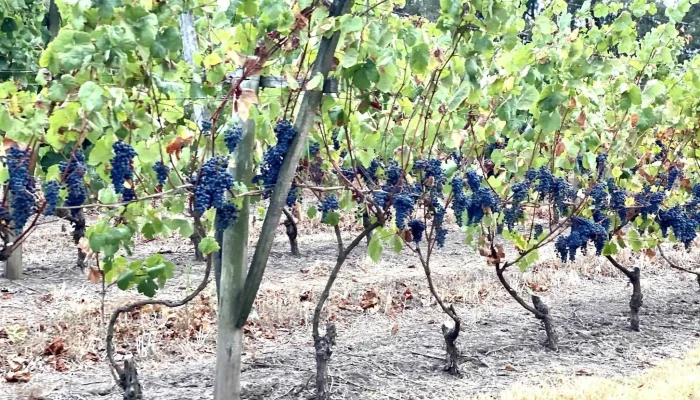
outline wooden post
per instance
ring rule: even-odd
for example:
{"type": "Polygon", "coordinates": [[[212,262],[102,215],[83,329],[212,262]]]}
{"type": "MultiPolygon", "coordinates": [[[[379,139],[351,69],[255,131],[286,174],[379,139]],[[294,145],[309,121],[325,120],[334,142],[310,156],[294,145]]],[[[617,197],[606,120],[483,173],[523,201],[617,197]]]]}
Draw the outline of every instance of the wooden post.
{"type": "MultiPolygon", "coordinates": [[[[18,280],[22,278],[23,272],[22,247],[23,246],[19,246],[15,248],[9,257],[5,262],[5,266],[4,273],[5,278],[11,280],[18,280]]],[[[15,236],[14,234],[10,236],[10,243],[14,240],[15,236]]]]}

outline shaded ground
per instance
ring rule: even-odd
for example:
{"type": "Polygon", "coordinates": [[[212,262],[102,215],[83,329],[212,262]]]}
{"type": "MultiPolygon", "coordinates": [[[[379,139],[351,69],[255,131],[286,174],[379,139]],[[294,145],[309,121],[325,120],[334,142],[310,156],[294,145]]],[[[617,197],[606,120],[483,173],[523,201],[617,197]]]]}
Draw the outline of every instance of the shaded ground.
{"type": "MultiPolygon", "coordinates": [[[[464,320],[459,342],[464,354],[462,380],[442,373],[442,338],[439,325],[445,318],[430,297],[416,258],[406,250],[398,255],[386,251],[378,266],[367,261],[365,245],[359,247],[342,272],[326,313],[338,325],[339,339],[331,364],[332,389],[337,399],[456,399],[479,394],[495,395],[516,383],[538,384],[542,379],[586,375],[605,377],[638,374],[667,358],[679,357],[700,342],[700,294],[694,279],[654,265],[649,259],[621,260],[641,266],[645,305],[641,310],[642,332],[630,332],[627,314],[631,288],[618,273],[590,257],[558,270],[545,262],[536,272],[510,274],[515,285],[550,289],[542,296],[553,312],[561,340],[560,352],[546,351],[540,344],[545,335],[538,322],[507,296],[488,267],[462,243],[461,233],[451,232],[447,248],[438,253],[432,265],[438,286],[464,320]]],[[[93,399],[121,399],[106,366],[100,311],[100,285],[92,284],[71,266],[76,255],[68,233],[61,233],[58,225],[44,225],[26,246],[27,278],[17,283],[0,279],[0,328],[11,333],[0,337],[0,370],[4,375],[20,362],[30,375],[29,383],[0,383],[0,398],[93,399]],[[66,348],[57,355],[43,354],[58,337],[66,348]]],[[[300,231],[301,258],[290,257],[283,234],[276,243],[246,338],[244,386],[247,399],[303,399],[312,395],[314,363],[309,322],[315,293],[319,293],[337,252],[332,233],[313,226],[300,231]]],[[[212,397],[216,318],[213,283],[204,296],[180,310],[147,309],[121,320],[117,330],[118,352],[135,355],[147,399],[195,399],[212,397]]],[[[178,264],[178,275],[158,297],[181,298],[202,278],[203,266],[193,261],[189,241],[176,238],[137,244],[137,256],[159,251],[178,264]]],[[[111,289],[106,293],[106,314],[124,301],[138,298],[138,293],[111,289]]]]}

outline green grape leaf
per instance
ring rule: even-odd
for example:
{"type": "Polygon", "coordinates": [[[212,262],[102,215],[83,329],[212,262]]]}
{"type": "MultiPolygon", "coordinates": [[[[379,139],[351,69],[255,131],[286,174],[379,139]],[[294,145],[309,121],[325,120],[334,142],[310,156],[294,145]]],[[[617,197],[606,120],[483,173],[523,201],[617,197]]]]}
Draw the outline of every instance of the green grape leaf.
{"type": "Polygon", "coordinates": [[[618,253],[618,249],[614,242],[610,241],[605,244],[603,249],[602,251],[602,255],[606,256],[607,255],[613,255],[618,253]]]}
{"type": "Polygon", "coordinates": [[[170,229],[175,230],[179,230],[180,235],[185,238],[190,238],[194,232],[194,228],[191,222],[185,219],[171,219],[167,225],[170,229]]]}
{"type": "Polygon", "coordinates": [[[154,297],[158,288],[157,284],[151,279],[147,278],[142,280],[137,284],[137,288],[138,292],[148,297],[154,297]]]}
{"type": "Polygon", "coordinates": [[[103,89],[96,83],[91,81],[88,81],[83,84],[80,89],[78,94],[82,107],[88,111],[92,112],[101,110],[103,105],[103,101],[102,97],[103,93],[103,89]]]}
{"type": "Polygon", "coordinates": [[[397,235],[392,235],[392,237],[391,242],[393,251],[397,254],[401,252],[404,246],[404,243],[402,239],[397,235]]]}
{"type": "Polygon", "coordinates": [[[425,43],[420,43],[412,48],[411,52],[409,56],[409,63],[412,70],[416,73],[421,73],[425,72],[428,66],[430,58],[429,46],[425,43]]]}
{"type": "Polygon", "coordinates": [[[200,242],[198,246],[198,248],[202,253],[206,255],[217,251],[221,248],[215,239],[211,237],[204,237],[200,242]]]}
{"type": "Polygon", "coordinates": [[[331,226],[336,226],[339,224],[340,216],[337,212],[328,212],[323,219],[323,222],[331,226]]]}
{"type": "Polygon", "coordinates": [[[125,271],[117,278],[117,285],[120,290],[127,290],[131,284],[135,277],[135,274],[133,270],[129,269],[125,271]]]}
{"type": "Polygon", "coordinates": [[[308,208],[307,213],[308,218],[312,219],[316,216],[318,212],[317,208],[313,205],[312,205],[308,208]]]}
{"type": "Polygon", "coordinates": [[[370,257],[374,262],[378,262],[381,258],[381,253],[382,255],[383,247],[379,235],[374,235],[370,241],[368,248],[368,252],[370,257]]]}

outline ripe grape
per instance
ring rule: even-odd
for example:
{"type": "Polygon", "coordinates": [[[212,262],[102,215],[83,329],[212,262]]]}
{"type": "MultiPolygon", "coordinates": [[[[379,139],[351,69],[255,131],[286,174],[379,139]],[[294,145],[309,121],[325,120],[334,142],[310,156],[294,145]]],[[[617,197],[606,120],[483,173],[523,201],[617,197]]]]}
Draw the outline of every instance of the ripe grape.
{"type": "Polygon", "coordinates": [[[334,129],[336,130],[333,130],[331,138],[333,143],[333,147],[336,151],[340,149],[340,143],[338,139],[338,133],[339,133],[338,129],[334,129]]]}
{"type": "Polygon", "coordinates": [[[323,198],[320,207],[319,205],[319,210],[322,211],[322,217],[324,220],[328,213],[339,209],[339,203],[335,194],[330,194],[323,198]]]}
{"type": "Polygon", "coordinates": [[[676,206],[668,210],[660,210],[657,216],[657,221],[661,229],[662,234],[665,238],[668,228],[671,227],[676,238],[685,245],[686,248],[689,248],[691,243],[696,237],[696,231],[698,227],[698,223],[693,219],[686,216],[681,210],[679,206],[676,206]]]}
{"type": "Polygon", "coordinates": [[[562,262],[566,262],[568,253],[567,242],[564,236],[559,236],[556,241],[555,244],[555,248],[562,262]]]}
{"type": "Polygon", "coordinates": [[[607,161],[607,154],[605,153],[600,153],[596,158],[596,168],[598,175],[598,179],[601,179],[605,170],[607,161]]]}
{"type": "Polygon", "coordinates": [[[224,141],[227,148],[230,154],[234,154],[235,150],[242,139],[243,133],[241,126],[235,126],[228,130],[224,135],[224,141]]]}
{"type": "Polygon", "coordinates": [[[603,211],[608,208],[608,194],[604,191],[605,187],[602,183],[598,183],[591,189],[590,196],[593,200],[594,207],[596,210],[603,211]]]}
{"type": "Polygon", "coordinates": [[[466,176],[468,185],[472,192],[476,192],[478,191],[481,184],[482,179],[477,173],[475,170],[468,170],[466,176]]]}
{"type": "Polygon", "coordinates": [[[228,156],[217,156],[209,159],[201,168],[201,175],[196,179],[192,179],[195,183],[194,188],[194,205],[193,210],[196,215],[201,215],[207,210],[211,208],[221,208],[225,202],[225,192],[233,187],[234,180],[232,175],[227,171],[228,161],[228,156]]]}
{"type": "Polygon", "coordinates": [[[162,187],[165,183],[167,181],[168,175],[170,168],[161,161],[156,161],[153,166],[153,168],[157,175],[157,179],[160,187],[161,186],[162,187]]]}
{"type": "Polygon", "coordinates": [[[442,168],[442,162],[438,159],[433,158],[428,160],[419,160],[414,163],[414,170],[418,170],[423,171],[423,183],[425,184],[428,179],[432,177],[432,184],[436,191],[441,194],[443,186],[446,182],[445,172],[442,168]]]}
{"type": "Polygon", "coordinates": [[[526,180],[528,183],[528,185],[531,184],[537,179],[538,175],[537,171],[534,169],[530,169],[526,172],[525,176],[526,180]]]}
{"type": "Polygon", "coordinates": [[[136,199],[136,194],[134,189],[133,188],[125,187],[123,191],[122,192],[122,201],[125,202],[130,202],[136,199]]]}
{"type": "Polygon", "coordinates": [[[397,186],[400,180],[403,175],[403,169],[399,167],[396,161],[392,160],[386,170],[387,180],[387,186],[384,191],[390,191],[396,186],[397,186]]]}
{"type": "Polygon", "coordinates": [[[610,203],[611,209],[617,212],[620,218],[622,223],[626,222],[627,216],[627,211],[625,206],[626,196],[626,192],[618,187],[613,187],[612,189],[608,188],[611,190],[611,200],[610,203]]]}
{"type": "Polygon", "coordinates": [[[311,144],[309,148],[309,155],[312,157],[314,157],[319,153],[320,149],[320,143],[316,142],[312,144],[311,144]]]}
{"type": "MultiPolygon", "coordinates": [[[[85,157],[80,149],[73,153],[69,162],[59,162],[59,170],[64,178],[63,182],[67,186],[68,194],[64,206],[71,207],[81,206],[87,198],[87,189],[84,182],[84,177],[87,171],[85,164],[85,157]]],[[[75,217],[79,216],[82,210],[78,209],[72,209],[71,214],[75,217]]]]}
{"type": "Polygon", "coordinates": [[[655,161],[661,161],[665,159],[666,159],[667,153],[667,149],[661,141],[657,139],[655,143],[659,148],[660,146],[660,152],[656,154],[655,159],[655,161]]]}
{"type": "Polygon", "coordinates": [[[549,196],[550,196],[554,180],[552,173],[545,167],[543,166],[538,170],[537,175],[538,183],[535,190],[540,195],[540,199],[544,199],[549,196]]]}
{"type": "Polygon", "coordinates": [[[201,121],[201,129],[204,136],[209,136],[212,128],[212,124],[211,121],[203,121],[205,120],[201,121]]]}
{"type": "Polygon", "coordinates": [[[121,141],[118,141],[113,144],[113,150],[115,155],[110,162],[111,166],[110,177],[114,186],[116,193],[122,193],[124,186],[124,181],[133,179],[133,169],[132,160],[137,154],[131,145],[121,141]]]}
{"type": "Polygon", "coordinates": [[[676,180],[681,176],[681,172],[677,167],[673,166],[669,171],[665,186],[664,186],[666,190],[671,190],[676,180]]]}
{"type": "Polygon", "coordinates": [[[405,222],[408,217],[412,214],[415,204],[415,200],[411,194],[399,193],[394,198],[394,207],[396,211],[396,225],[399,230],[403,230],[405,227],[405,222]]]}
{"type": "Polygon", "coordinates": [[[291,207],[297,202],[300,190],[299,188],[291,188],[289,192],[288,193],[286,200],[286,206],[291,207]]]}
{"type": "Polygon", "coordinates": [[[433,212],[434,217],[433,222],[436,234],[435,240],[437,244],[440,248],[444,247],[447,233],[447,231],[444,227],[444,219],[446,212],[445,208],[440,203],[437,197],[433,196],[432,200],[433,212]]]}
{"type": "Polygon", "coordinates": [[[570,233],[567,237],[560,236],[555,243],[555,247],[563,262],[568,251],[569,260],[574,261],[577,249],[581,249],[582,254],[585,254],[585,248],[589,241],[593,241],[596,249],[596,254],[600,255],[607,240],[607,230],[601,225],[577,216],[573,216],[570,219],[572,225],[570,233]]]}
{"type": "Polygon", "coordinates": [[[31,150],[22,150],[15,146],[11,146],[6,156],[6,162],[8,167],[9,173],[10,210],[16,234],[21,233],[32,212],[35,205],[35,182],[33,177],[29,174],[28,170],[31,153],[31,150]]]}
{"type": "Polygon", "coordinates": [[[234,203],[230,202],[226,202],[220,207],[216,209],[215,228],[216,231],[221,232],[225,231],[238,217],[238,209],[234,203]]]}
{"type": "Polygon", "coordinates": [[[659,211],[659,207],[665,196],[664,192],[651,192],[651,187],[645,184],[644,191],[636,194],[635,197],[635,202],[643,208],[640,209],[640,213],[643,219],[646,220],[649,214],[655,214],[659,211]]]}
{"type": "Polygon", "coordinates": [[[52,181],[47,182],[44,193],[46,204],[44,211],[44,215],[53,215],[59,200],[59,192],[60,186],[59,182],[55,180],[50,180],[52,181]]]}
{"type": "Polygon", "coordinates": [[[412,236],[414,243],[419,243],[422,239],[423,232],[425,231],[425,225],[421,220],[413,219],[408,222],[408,226],[411,231],[412,236]]]}
{"type": "MultiPolygon", "coordinates": [[[[277,142],[274,146],[270,146],[265,153],[260,168],[260,173],[253,178],[253,182],[261,185],[266,188],[270,188],[276,185],[281,166],[292,142],[297,133],[292,124],[286,120],[281,120],[274,129],[277,136],[277,142]]],[[[271,192],[267,191],[262,197],[269,198],[271,192]]]]}
{"type": "Polygon", "coordinates": [[[542,234],[543,232],[543,228],[541,224],[535,224],[534,227],[534,236],[535,238],[539,238],[542,234]]]}

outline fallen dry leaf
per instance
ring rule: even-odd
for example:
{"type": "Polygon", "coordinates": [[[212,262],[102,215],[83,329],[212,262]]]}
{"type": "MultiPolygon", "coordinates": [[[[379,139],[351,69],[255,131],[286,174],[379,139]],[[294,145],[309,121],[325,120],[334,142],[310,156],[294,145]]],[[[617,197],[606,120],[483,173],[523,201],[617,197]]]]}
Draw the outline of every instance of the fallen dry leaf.
{"type": "Polygon", "coordinates": [[[579,126],[581,130],[585,130],[586,122],[586,118],[587,118],[586,114],[584,110],[583,109],[577,118],[576,121],[579,126]]]}
{"type": "Polygon", "coordinates": [[[89,268],[88,276],[88,280],[92,283],[98,283],[101,281],[102,275],[102,271],[92,267],[89,268]]]}
{"type": "Polygon", "coordinates": [[[637,124],[639,119],[639,115],[635,114],[633,115],[632,115],[630,119],[631,121],[631,127],[634,128],[635,128],[637,124]]]}
{"type": "Polygon", "coordinates": [[[5,376],[6,381],[10,383],[24,383],[29,382],[31,376],[30,375],[29,371],[25,370],[21,370],[23,371],[12,372],[12,371],[6,373],[5,376]]]}
{"type": "Polygon", "coordinates": [[[62,354],[65,350],[63,339],[62,337],[58,337],[54,339],[44,351],[43,355],[57,355],[62,354]]]}
{"type": "Polygon", "coordinates": [[[391,336],[396,335],[396,333],[398,333],[399,328],[398,323],[395,323],[391,330],[391,336]]]}
{"type": "Polygon", "coordinates": [[[375,291],[371,289],[372,290],[368,290],[364,293],[360,302],[360,307],[364,310],[371,308],[375,306],[379,303],[379,298],[376,292],[375,291]]]}
{"type": "Polygon", "coordinates": [[[505,370],[515,372],[517,372],[517,369],[512,366],[513,365],[508,364],[505,366],[505,370]]]}
{"type": "Polygon", "coordinates": [[[307,290],[300,295],[300,301],[304,302],[305,301],[310,301],[312,294],[313,293],[309,290],[307,290]]]}
{"type": "Polygon", "coordinates": [[[593,374],[593,372],[583,369],[579,369],[581,370],[576,371],[576,374],[582,376],[592,376],[593,374]]]}
{"type": "Polygon", "coordinates": [[[175,159],[179,159],[180,153],[184,148],[192,142],[193,137],[184,138],[182,137],[177,137],[165,147],[168,154],[175,155],[175,159]]]}

